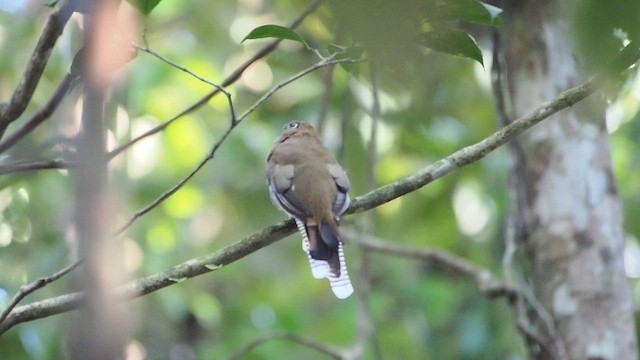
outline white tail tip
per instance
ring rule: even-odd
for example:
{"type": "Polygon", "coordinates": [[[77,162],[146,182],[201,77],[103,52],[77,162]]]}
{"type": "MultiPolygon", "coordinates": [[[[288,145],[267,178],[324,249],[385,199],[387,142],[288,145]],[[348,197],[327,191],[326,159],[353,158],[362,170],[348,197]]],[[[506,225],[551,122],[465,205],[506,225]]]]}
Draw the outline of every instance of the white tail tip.
{"type": "Polygon", "coordinates": [[[311,269],[312,275],[315,279],[323,279],[329,277],[330,273],[330,267],[327,261],[313,259],[310,255],[309,249],[310,249],[309,241],[305,230],[304,223],[297,219],[295,219],[297,227],[302,236],[302,248],[307,255],[311,269]]]}
{"type": "Polygon", "coordinates": [[[337,277],[332,274],[328,276],[332,290],[335,296],[340,299],[345,299],[353,294],[354,290],[349,277],[346,265],[346,261],[344,255],[343,246],[341,242],[339,245],[338,251],[340,266],[340,276],[337,277]]]}
{"type": "Polygon", "coordinates": [[[311,269],[312,275],[315,279],[319,279],[328,278],[333,292],[336,297],[340,299],[345,299],[352,295],[354,291],[354,289],[349,278],[342,243],[339,244],[338,252],[340,267],[340,276],[337,277],[331,273],[331,269],[329,264],[327,261],[314,259],[310,256],[310,247],[309,240],[306,233],[304,223],[298,219],[294,218],[299,231],[302,236],[302,248],[307,255],[311,269]]]}

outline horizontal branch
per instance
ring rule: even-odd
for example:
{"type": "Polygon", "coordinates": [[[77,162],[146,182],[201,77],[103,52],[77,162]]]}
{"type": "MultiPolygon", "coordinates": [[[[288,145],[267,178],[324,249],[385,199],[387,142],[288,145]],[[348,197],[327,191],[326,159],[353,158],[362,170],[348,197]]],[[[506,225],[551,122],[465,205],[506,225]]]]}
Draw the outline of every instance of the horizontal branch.
{"type": "Polygon", "coordinates": [[[0,322],[1,324],[14,307],[25,297],[37,290],[44,287],[49,284],[59,279],[67,274],[80,265],[82,261],[77,261],[72,264],[66,267],[50,276],[37,279],[37,280],[29,284],[21,286],[18,292],[13,298],[10,302],[8,306],[4,309],[0,315],[0,322]]]}
{"type": "Polygon", "coordinates": [[[477,288],[483,293],[489,297],[507,296],[508,297],[517,296],[518,290],[505,284],[494,276],[490,270],[475,264],[463,258],[441,249],[433,248],[412,248],[405,246],[400,246],[381,240],[369,235],[356,234],[345,230],[345,234],[354,242],[367,249],[378,252],[391,255],[416,259],[439,264],[445,267],[473,280],[477,288]]]}
{"type": "Polygon", "coordinates": [[[73,168],[77,165],[75,162],[62,159],[54,159],[50,160],[26,161],[18,161],[11,163],[4,164],[0,165],[0,175],[12,174],[13,173],[29,171],[51,169],[68,169],[73,168]]]}
{"type": "MultiPolygon", "coordinates": [[[[148,294],[155,291],[193,277],[216,270],[250,254],[287,236],[294,232],[293,220],[288,220],[266,228],[247,237],[212,254],[186,261],[160,273],[137,279],[115,289],[114,296],[117,300],[128,300],[148,294]]],[[[82,293],[71,293],[17,307],[7,316],[4,322],[0,324],[0,335],[12,327],[20,323],[50,316],[76,309],[83,305],[84,297],[82,293]]]]}
{"type": "MultiPolygon", "coordinates": [[[[368,210],[405,195],[459,168],[479,160],[498,147],[549,116],[560,110],[573,105],[593,92],[596,86],[593,79],[583,84],[562,93],[554,100],[543,104],[538,108],[476,144],[464,148],[411,175],[355,198],[347,212],[354,213],[368,210]]],[[[174,284],[180,281],[212,271],[229,264],[293,233],[295,229],[293,221],[289,220],[276,225],[268,227],[214,253],[206,256],[189,260],[160,273],[137,279],[115,290],[116,298],[125,300],[135,298],[174,284]]],[[[82,305],[82,294],[73,293],[17,307],[0,326],[0,334],[19,323],[45,317],[75,309],[82,305]]],[[[444,257],[439,260],[447,261],[444,257]]],[[[463,267],[458,268],[463,272],[463,267]]]]}
{"type": "Polygon", "coordinates": [[[577,103],[593,93],[596,87],[596,81],[592,79],[580,85],[563,92],[552,101],[544,103],[534,110],[499,130],[490,136],[479,142],[461,149],[446,157],[422,169],[411,175],[355,198],[346,213],[348,214],[362,212],[381,205],[416,190],[449,173],[462,167],[478,161],[497,148],[519,135],[526,130],[559,111],[577,103]]]}
{"type": "Polygon", "coordinates": [[[258,337],[246,344],[236,352],[227,358],[227,360],[235,360],[244,358],[245,355],[257,347],[267,342],[277,340],[285,340],[296,343],[324,354],[334,359],[341,359],[343,358],[341,350],[330,345],[321,343],[312,338],[307,337],[285,332],[273,332],[258,337]]]}

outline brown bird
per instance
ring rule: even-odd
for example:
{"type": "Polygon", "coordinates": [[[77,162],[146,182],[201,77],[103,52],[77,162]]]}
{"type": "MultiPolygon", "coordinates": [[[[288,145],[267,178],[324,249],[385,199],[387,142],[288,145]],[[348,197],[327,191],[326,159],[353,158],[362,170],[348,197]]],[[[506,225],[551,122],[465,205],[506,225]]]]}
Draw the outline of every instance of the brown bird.
{"type": "Polygon", "coordinates": [[[337,162],[333,154],[323,146],[320,137],[312,126],[305,122],[290,122],[284,129],[267,158],[266,176],[271,200],[275,205],[294,219],[303,238],[303,250],[307,253],[314,278],[328,278],[334,293],[340,299],[346,298],[354,292],[347,271],[343,248],[343,240],[339,227],[339,218],[349,206],[348,190],[350,185],[346,172],[337,162]]]}

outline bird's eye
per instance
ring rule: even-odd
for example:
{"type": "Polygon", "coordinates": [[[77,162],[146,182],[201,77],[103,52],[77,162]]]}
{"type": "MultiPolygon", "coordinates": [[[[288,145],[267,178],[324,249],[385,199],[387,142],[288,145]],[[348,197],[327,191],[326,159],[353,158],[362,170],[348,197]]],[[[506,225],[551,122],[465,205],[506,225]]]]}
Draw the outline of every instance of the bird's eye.
{"type": "Polygon", "coordinates": [[[298,126],[301,124],[298,122],[292,122],[288,124],[284,127],[284,130],[298,128],[298,126]]]}

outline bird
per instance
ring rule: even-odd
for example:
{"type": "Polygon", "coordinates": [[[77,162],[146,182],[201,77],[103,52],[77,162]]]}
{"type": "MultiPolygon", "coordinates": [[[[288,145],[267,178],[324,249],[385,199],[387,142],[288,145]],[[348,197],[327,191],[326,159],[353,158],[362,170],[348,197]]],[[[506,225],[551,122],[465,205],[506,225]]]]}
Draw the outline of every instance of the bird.
{"type": "Polygon", "coordinates": [[[308,257],[313,277],[317,279],[328,278],[333,292],[338,299],[347,299],[354,291],[347,270],[343,246],[344,240],[340,232],[339,221],[341,216],[347,209],[350,202],[348,194],[350,183],[346,171],[339,165],[331,151],[324,147],[320,138],[313,126],[306,122],[293,121],[287,124],[267,157],[266,172],[267,183],[271,200],[275,206],[293,218],[303,239],[302,246],[308,257]]]}

